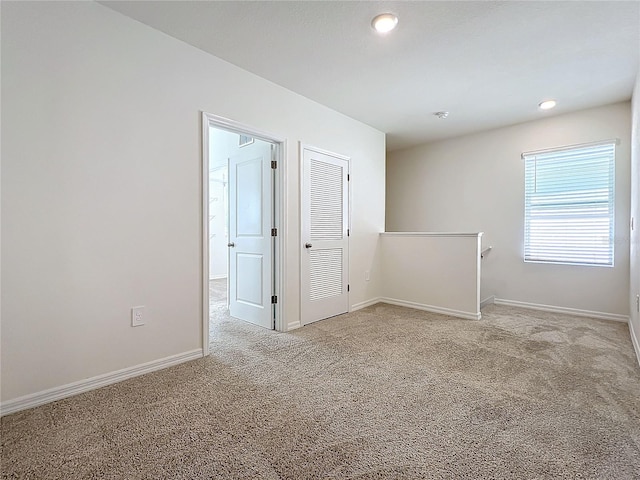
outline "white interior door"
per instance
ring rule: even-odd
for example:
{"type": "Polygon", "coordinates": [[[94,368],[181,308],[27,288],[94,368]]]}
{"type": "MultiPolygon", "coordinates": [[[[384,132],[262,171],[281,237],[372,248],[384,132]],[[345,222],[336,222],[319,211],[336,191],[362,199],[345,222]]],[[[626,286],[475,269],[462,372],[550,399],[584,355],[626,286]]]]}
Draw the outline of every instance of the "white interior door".
{"type": "Polygon", "coordinates": [[[301,321],[303,325],[319,320],[348,312],[348,180],[349,162],[347,158],[321,152],[305,147],[302,152],[301,231],[301,321]]]}
{"type": "Polygon", "coordinates": [[[229,308],[231,316],[268,328],[273,328],[273,308],[271,302],[273,279],[273,251],[271,234],[273,205],[273,178],[271,166],[272,144],[258,140],[239,149],[239,154],[229,158],[229,308]]]}

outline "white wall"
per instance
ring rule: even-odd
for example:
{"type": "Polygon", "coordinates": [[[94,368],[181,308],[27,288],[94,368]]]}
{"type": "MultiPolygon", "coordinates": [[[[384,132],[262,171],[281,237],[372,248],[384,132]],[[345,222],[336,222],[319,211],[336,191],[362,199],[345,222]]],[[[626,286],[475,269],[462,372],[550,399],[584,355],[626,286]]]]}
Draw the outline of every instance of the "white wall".
{"type": "Polygon", "coordinates": [[[637,77],[632,100],[632,117],[631,182],[631,215],[634,219],[634,228],[631,232],[630,245],[630,328],[636,353],[640,363],[640,315],[638,311],[637,297],[640,293],[640,72],[637,77]]]}
{"type": "Polygon", "coordinates": [[[390,153],[387,160],[387,231],[484,231],[483,245],[495,247],[482,262],[482,300],[492,295],[508,300],[598,312],[621,319],[629,315],[629,245],[630,103],[616,104],[437,142],[390,153]],[[521,152],[613,138],[620,138],[621,142],[616,151],[616,207],[615,268],[572,266],[524,263],[522,258],[524,221],[524,168],[521,152]]]}
{"type": "Polygon", "coordinates": [[[291,324],[299,319],[299,240],[298,141],[352,157],[351,303],[379,297],[378,233],[384,229],[384,134],[92,2],[19,2],[2,4],[2,259],[2,402],[202,347],[201,111],[210,112],[286,138],[286,224],[285,319],[291,324]],[[130,328],[130,306],[143,304],[147,307],[148,325],[130,328]],[[372,280],[365,283],[363,271],[371,270],[372,280]]]}
{"type": "Polygon", "coordinates": [[[454,233],[383,233],[381,237],[382,259],[382,269],[385,280],[381,300],[385,302],[470,319],[480,319],[480,257],[481,233],[472,234],[454,233]]]}
{"type": "Polygon", "coordinates": [[[239,135],[234,133],[217,128],[210,127],[209,130],[210,139],[209,144],[209,162],[210,168],[215,168],[228,165],[228,159],[239,152],[239,135]]]}
{"type": "Polygon", "coordinates": [[[209,176],[209,279],[215,279],[226,278],[228,266],[228,236],[227,225],[228,221],[227,217],[228,205],[228,167],[223,165],[216,167],[210,169],[209,176]]]}
{"type": "Polygon", "coordinates": [[[227,221],[228,199],[228,159],[239,152],[239,135],[221,129],[209,127],[209,164],[210,168],[209,179],[209,215],[210,219],[209,228],[209,275],[211,279],[226,277],[228,266],[228,242],[227,221]]]}

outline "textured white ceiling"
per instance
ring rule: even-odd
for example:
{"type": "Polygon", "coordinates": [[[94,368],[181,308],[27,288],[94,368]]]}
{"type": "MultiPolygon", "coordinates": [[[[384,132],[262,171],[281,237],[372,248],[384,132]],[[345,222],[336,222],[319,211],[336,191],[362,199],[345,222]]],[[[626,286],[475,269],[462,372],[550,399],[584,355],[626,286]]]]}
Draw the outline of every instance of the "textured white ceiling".
{"type": "Polygon", "coordinates": [[[386,132],[388,149],[392,150],[439,139],[629,99],[640,61],[640,1],[555,1],[551,2],[370,1],[100,1],[104,5],[298,93],[386,132]],[[399,27],[387,36],[378,35],[369,27],[372,17],[387,10],[399,15],[399,27]],[[549,98],[557,99],[558,107],[550,112],[539,112],[537,102],[549,98]],[[443,109],[451,113],[446,120],[437,119],[432,113],[443,109]]]}

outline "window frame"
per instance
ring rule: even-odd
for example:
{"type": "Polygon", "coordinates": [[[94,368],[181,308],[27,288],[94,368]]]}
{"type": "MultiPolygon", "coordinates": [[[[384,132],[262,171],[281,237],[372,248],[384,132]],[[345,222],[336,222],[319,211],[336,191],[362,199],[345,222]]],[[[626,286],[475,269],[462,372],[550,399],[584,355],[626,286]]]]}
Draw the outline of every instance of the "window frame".
{"type": "MultiPolygon", "coordinates": [[[[617,146],[621,143],[618,138],[595,142],[571,145],[521,153],[521,157],[524,162],[524,208],[523,259],[525,263],[563,265],[613,268],[615,264],[615,213],[616,209],[615,198],[616,183],[615,178],[617,146]],[[573,260],[567,257],[581,251],[570,246],[559,254],[553,255],[543,251],[532,256],[531,239],[531,226],[532,216],[530,184],[532,180],[535,186],[538,181],[537,167],[534,163],[534,178],[530,177],[527,162],[546,161],[553,161],[554,153],[559,157],[558,161],[570,166],[570,160],[565,157],[572,152],[584,151],[584,154],[574,159],[575,162],[584,162],[589,155],[595,154],[588,149],[597,150],[608,146],[612,147],[611,156],[606,159],[610,162],[608,166],[607,182],[608,198],[606,203],[609,211],[608,216],[609,238],[607,246],[610,262],[590,262],[584,257],[573,260]]],[[[539,205],[537,209],[548,208],[553,215],[553,207],[560,209],[560,205],[573,209],[585,201],[585,190],[579,190],[580,182],[576,182],[573,186],[574,190],[568,189],[562,194],[583,194],[583,198],[577,198],[572,202],[561,203],[558,201],[549,203],[545,206],[539,205]]],[[[586,212],[581,215],[573,215],[572,219],[587,219],[590,213],[586,212]]],[[[558,180],[562,181],[560,173],[556,172],[558,180]]],[[[588,253],[585,248],[582,253],[588,253]]],[[[558,195],[557,191],[551,195],[558,195]]],[[[551,245],[548,241],[546,246],[551,245]]]]}

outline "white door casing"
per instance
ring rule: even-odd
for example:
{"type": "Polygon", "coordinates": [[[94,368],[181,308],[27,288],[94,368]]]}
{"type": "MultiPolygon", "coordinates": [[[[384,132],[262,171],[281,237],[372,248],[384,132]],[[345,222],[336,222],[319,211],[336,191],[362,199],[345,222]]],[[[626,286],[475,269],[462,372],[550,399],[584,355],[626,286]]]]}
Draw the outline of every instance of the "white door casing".
{"type": "Polygon", "coordinates": [[[277,296],[279,302],[272,306],[275,328],[279,331],[286,331],[290,326],[287,320],[287,315],[282,306],[286,301],[285,277],[284,273],[287,269],[287,261],[285,253],[288,247],[286,234],[287,228],[286,208],[288,195],[285,186],[287,182],[287,167],[286,160],[287,141],[284,137],[223,117],[202,111],[202,182],[201,186],[202,242],[201,259],[202,257],[201,296],[202,349],[205,357],[210,354],[209,271],[209,229],[209,176],[211,161],[210,154],[213,147],[211,133],[213,129],[219,129],[263,140],[273,145],[275,150],[273,161],[277,161],[277,169],[272,170],[273,180],[273,227],[278,227],[279,235],[273,238],[274,249],[273,274],[273,294],[277,296]]]}
{"type": "Polygon", "coordinates": [[[301,321],[303,325],[347,312],[349,303],[348,282],[349,240],[348,236],[349,218],[348,212],[349,188],[348,180],[349,158],[305,146],[301,153],[302,164],[301,169],[301,321]]]}
{"type": "Polygon", "coordinates": [[[273,144],[257,140],[255,142],[240,149],[238,155],[229,158],[229,303],[230,315],[269,329],[273,328],[273,310],[271,302],[273,287],[272,263],[273,259],[273,243],[271,235],[273,207],[273,176],[271,166],[273,144]]]}

